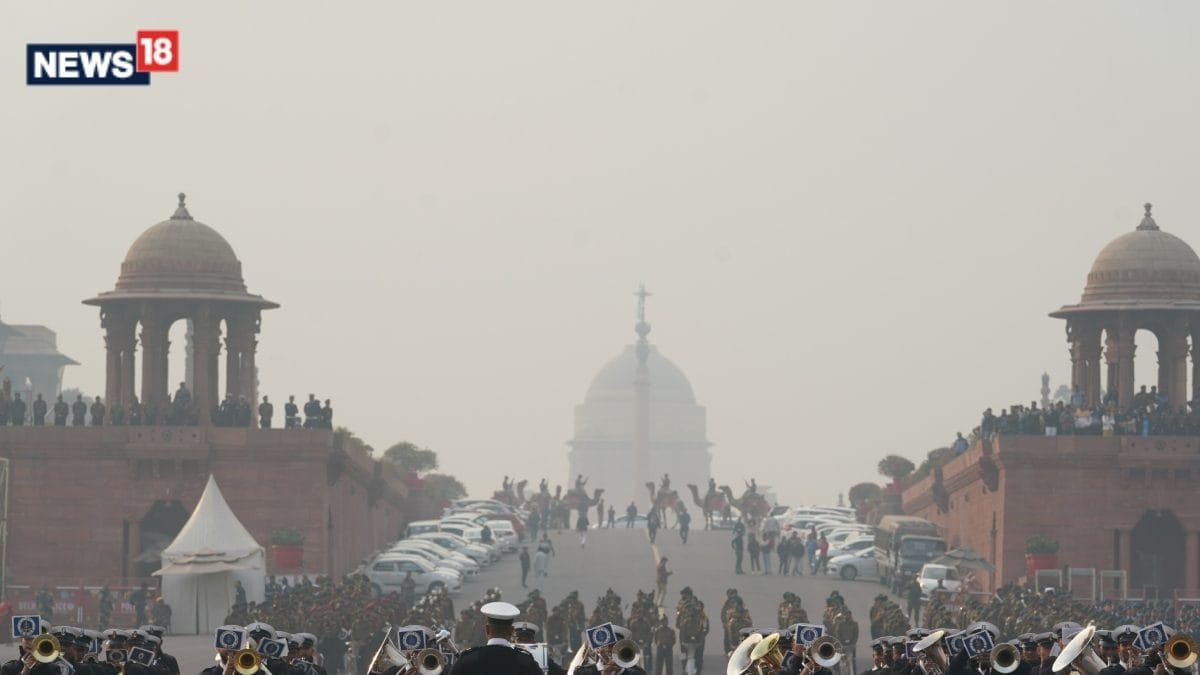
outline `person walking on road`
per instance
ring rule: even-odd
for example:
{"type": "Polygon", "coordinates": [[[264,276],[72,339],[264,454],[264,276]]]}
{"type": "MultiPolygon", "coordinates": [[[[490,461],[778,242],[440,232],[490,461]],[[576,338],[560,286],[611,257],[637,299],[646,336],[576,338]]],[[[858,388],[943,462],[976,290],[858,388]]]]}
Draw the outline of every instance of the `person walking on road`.
{"type": "Polygon", "coordinates": [[[735,559],[735,574],[740,575],[744,574],[742,567],[745,546],[742,532],[736,532],[731,544],[734,551],[735,559]]]}
{"type": "Polygon", "coordinates": [[[649,538],[651,543],[654,544],[656,539],[657,532],[660,524],[657,510],[651,509],[647,517],[647,526],[649,538]]]}
{"type": "Polygon", "coordinates": [[[750,560],[750,570],[752,574],[760,570],[760,547],[755,533],[750,532],[747,546],[747,550],[750,560]]]}
{"type": "Polygon", "coordinates": [[[548,553],[546,549],[539,547],[534,556],[532,565],[534,574],[534,587],[539,590],[543,589],[544,580],[547,575],[548,553]]]}
{"type": "Polygon", "coordinates": [[[615,528],[615,508],[610,505],[607,512],[607,528],[611,529],[615,528]]]}
{"type": "Polygon", "coordinates": [[[667,616],[664,614],[661,618],[659,625],[655,630],[653,634],[654,651],[655,657],[653,661],[654,665],[650,675],[673,675],[673,663],[672,654],[676,639],[675,632],[669,625],[667,616]]]}
{"type": "Polygon", "coordinates": [[[668,579],[672,572],[667,569],[668,558],[663,556],[658,565],[656,571],[657,605],[661,607],[665,606],[668,579]]]}
{"type": "Polygon", "coordinates": [[[626,528],[632,528],[637,515],[637,508],[635,502],[631,501],[627,507],[625,512],[626,516],[625,523],[626,521],[626,528]]]}
{"type": "Polygon", "coordinates": [[[920,627],[920,615],[922,595],[922,591],[916,575],[913,577],[904,588],[907,605],[907,609],[910,621],[913,627],[920,627]]]}
{"type": "Polygon", "coordinates": [[[523,546],[519,557],[521,568],[521,580],[522,588],[527,588],[527,579],[531,565],[531,558],[529,554],[527,546],[523,546]]]}
{"type": "Polygon", "coordinates": [[[771,553],[774,548],[775,542],[771,536],[765,535],[762,543],[760,549],[762,560],[762,575],[771,575],[771,553]]]}
{"type": "Polygon", "coordinates": [[[691,517],[687,510],[679,512],[677,519],[682,543],[686,545],[688,540],[691,517]]]}

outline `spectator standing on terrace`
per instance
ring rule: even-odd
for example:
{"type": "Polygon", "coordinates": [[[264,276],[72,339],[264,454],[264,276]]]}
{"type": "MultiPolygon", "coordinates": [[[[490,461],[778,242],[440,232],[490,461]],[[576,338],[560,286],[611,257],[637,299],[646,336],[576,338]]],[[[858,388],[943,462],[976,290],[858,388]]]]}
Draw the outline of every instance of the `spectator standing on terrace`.
{"type": "Polygon", "coordinates": [[[957,436],[952,445],[952,450],[957,454],[961,454],[968,449],[969,445],[961,432],[957,432],[957,436]]]}

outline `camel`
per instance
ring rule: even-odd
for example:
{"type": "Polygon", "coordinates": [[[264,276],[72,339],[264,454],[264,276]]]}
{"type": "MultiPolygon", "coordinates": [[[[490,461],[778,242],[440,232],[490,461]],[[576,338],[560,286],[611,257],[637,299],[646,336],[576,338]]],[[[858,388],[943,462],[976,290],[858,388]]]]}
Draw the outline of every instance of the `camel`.
{"type": "Polygon", "coordinates": [[[740,499],[734,498],[731,488],[727,485],[721,485],[719,489],[725,496],[726,500],[743,514],[749,515],[756,520],[764,519],[770,512],[770,505],[763,496],[754,491],[746,490],[740,499]]]}
{"type": "Polygon", "coordinates": [[[586,492],[571,490],[566,495],[565,502],[569,508],[579,511],[585,511],[599,503],[601,497],[604,491],[604,488],[596,488],[593,492],[593,496],[589,499],[586,492]]]}
{"type": "Polygon", "coordinates": [[[678,513],[685,509],[685,505],[675,490],[656,490],[656,484],[650,480],[646,485],[650,493],[651,511],[657,511],[659,518],[659,523],[666,528],[666,517],[667,509],[670,508],[678,517],[678,513]]]}
{"type": "Polygon", "coordinates": [[[524,493],[528,480],[523,479],[514,483],[508,481],[506,476],[503,490],[495,491],[492,498],[515,507],[523,504],[526,500],[524,493]]]}
{"type": "Polygon", "coordinates": [[[700,496],[697,485],[693,484],[686,485],[692,494],[693,501],[703,512],[705,523],[705,529],[712,529],[715,515],[723,512],[726,504],[724,496],[718,491],[709,491],[702,500],[700,496]]]}

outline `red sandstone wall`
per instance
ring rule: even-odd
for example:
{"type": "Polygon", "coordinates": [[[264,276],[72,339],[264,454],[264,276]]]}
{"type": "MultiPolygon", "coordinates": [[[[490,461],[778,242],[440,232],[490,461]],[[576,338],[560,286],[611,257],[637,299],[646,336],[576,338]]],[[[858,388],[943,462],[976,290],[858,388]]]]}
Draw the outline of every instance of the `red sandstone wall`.
{"type": "Polygon", "coordinates": [[[998,492],[985,492],[978,470],[982,449],[978,444],[943,467],[944,483],[951,495],[949,513],[938,514],[931,497],[932,478],[927,478],[904,491],[904,511],[924,517],[943,527],[951,547],[960,542],[991,558],[991,518],[996,513],[996,577],[1001,584],[1025,576],[1024,547],[1027,537],[1038,533],[1060,540],[1059,566],[1129,570],[1128,534],[1147,510],[1163,509],[1173,511],[1190,538],[1184,551],[1191,557],[1186,566],[1189,588],[1200,586],[1200,555],[1197,551],[1197,534],[1200,530],[1200,501],[1193,485],[1200,474],[1200,439],[1185,437],[1066,437],[1002,436],[993,442],[994,459],[1001,468],[998,492]]]}
{"type": "Polygon", "coordinates": [[[319,430],[292,431],[231,428],[8,428],[0,428],[0,454],[10,459],[7,562],[9,582],[30,585],[119,583],[135,570],[133,558],[140,549],[139,524],[157,499],[178,499],[190,514],[211,471],[232,509],[258,542],[269,549],[269,533],[277,527],[294,527],[305,534],[305,565],[307,572],[341,574],[351,571],[363,556],[394,537],[403,523],[404,485],[384,477],[374,507],[368,506],[368,487],[373,478],[370,459],[348,456],[336,484],[328,486],[327,467],[333,450],[332,433],[319,430]],[[129,523],[129,546],[123,549],[123,520],[129,523]]]}

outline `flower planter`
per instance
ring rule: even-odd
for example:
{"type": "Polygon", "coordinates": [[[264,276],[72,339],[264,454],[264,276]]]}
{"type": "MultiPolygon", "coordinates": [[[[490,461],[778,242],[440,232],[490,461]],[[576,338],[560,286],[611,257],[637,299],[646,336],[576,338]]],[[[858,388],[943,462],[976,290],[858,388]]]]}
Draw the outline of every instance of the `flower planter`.
{"type": "Polygon", "coordinates": [[[1058,558],[1057,554],[1025,554],[1028,578],[1032,581],[1038,570],[1058,568],[1058,558]]]}
{"type": "Polygon", "coordinates": [[[303,547],[299,545],[272,545],[270,549],[272,554],[273,568],[276,570],[298,570],[303,568],[303,547]]]}

